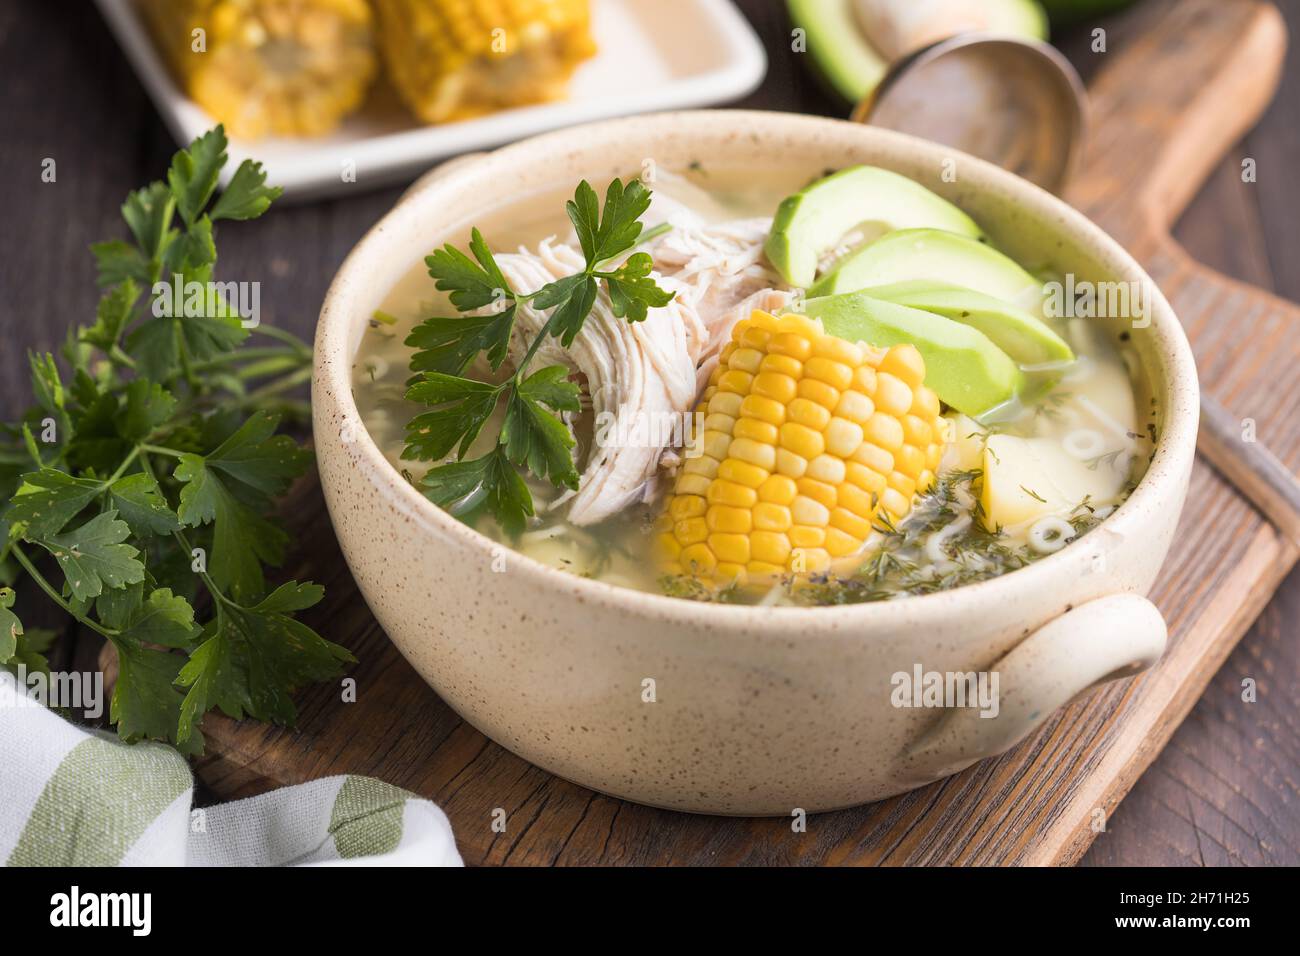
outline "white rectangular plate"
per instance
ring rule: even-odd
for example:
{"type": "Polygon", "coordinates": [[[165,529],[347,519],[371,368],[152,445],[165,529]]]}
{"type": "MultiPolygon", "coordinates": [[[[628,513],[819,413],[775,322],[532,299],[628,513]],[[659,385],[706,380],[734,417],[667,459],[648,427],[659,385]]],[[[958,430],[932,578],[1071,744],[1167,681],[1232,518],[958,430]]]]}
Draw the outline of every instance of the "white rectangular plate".
{"type": "MultiPolygon", "coordinates": [[[[766,73],[766,55],[751,27],[728,0],[593,0],[593,29],[599,53],[576,71],[566,101],[512,109],[479,118],[438,125],[421,125],[398,105],[377,95],[329,136],[307,139],[274,138],[230,142],[230,162],[223,172],[223,185],[242,159],[252,156],[263,162],[270,181],[297,199],[405,180],[451,155],[496,146],[551,129],[619,115],[702,106],[736,99],[755,89],[766,73]],[[344,174],[355,169],[355,184],[344,174]]],[[[184,145],[216,124],[216,120],[185,96],[165,66],[132,0],[95,0],[177,142],[184,145]]]]}

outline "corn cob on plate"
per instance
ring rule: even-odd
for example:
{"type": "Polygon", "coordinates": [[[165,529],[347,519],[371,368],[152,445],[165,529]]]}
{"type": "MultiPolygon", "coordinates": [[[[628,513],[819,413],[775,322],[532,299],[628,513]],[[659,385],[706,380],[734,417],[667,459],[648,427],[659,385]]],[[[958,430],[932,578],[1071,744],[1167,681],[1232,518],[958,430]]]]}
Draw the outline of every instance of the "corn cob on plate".
{"type": "Polygon", "coordinates": [[[316,136],[333,130],[342,118],[360,106],[376,72],[372,12],[367,0],[145,0],[143,6],[156,43],[189,96],[225,125],[233,136],[248,139],[270,136],[316,136]]]}
{"type": "Polygon", "coordinates": [[[513,106],[563,98],[573,70],[597,51],[591,33],[588,0],[375,0],[381,28],[381,41],[388,78],[413,113],[425,122],[436,123],[466,118],[513,106]]]}

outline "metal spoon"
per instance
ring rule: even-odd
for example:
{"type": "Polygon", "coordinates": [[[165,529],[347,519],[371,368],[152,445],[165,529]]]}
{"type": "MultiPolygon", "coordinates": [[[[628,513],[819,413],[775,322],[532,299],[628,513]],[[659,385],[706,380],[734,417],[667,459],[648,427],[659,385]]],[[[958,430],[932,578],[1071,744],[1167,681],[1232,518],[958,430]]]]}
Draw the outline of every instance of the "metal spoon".
{"type": "Polygon", "coordinates": [[[893,64],[880,84],[857,105],[852,120],[907,133],[948,145],[997,164],[1059,195],[1077,166],[1086,132],[1086,93],[1078,73],[1054,47],[1040,41],[985,33],[964,33],[925,46],[893,64]]]}

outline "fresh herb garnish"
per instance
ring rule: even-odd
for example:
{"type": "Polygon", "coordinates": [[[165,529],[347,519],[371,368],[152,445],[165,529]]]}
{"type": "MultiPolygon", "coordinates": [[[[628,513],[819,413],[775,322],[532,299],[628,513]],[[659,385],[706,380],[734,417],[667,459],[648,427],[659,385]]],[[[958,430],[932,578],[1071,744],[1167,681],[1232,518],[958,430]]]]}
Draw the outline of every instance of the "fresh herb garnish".
{"type": "MultiPolygon", "coordinates": [[[[303,419],[306,405],[288,395],[311,377],[311,348],[293,335],[265,326],[248,329],[222,284],[211,282],[216,258],[214,221],[256,219],[279,196],[256,161],[244,160],[220,198],[212,199],[228,153],[220,125],[175,154],[167,178],[130,194],[121,210],[134,240],[95,244],[100,284],[107,287],[92,325],[73,327],[61,352],[68,375],[50,353],[30,355],[34,404],[21,421],[0,426],[0,581],[7,586],[24,574],[70,617],[112,642],[120,665],[108,716],[124,739],[168,739],[192,754],[204,746],[197,724],[212,706],[234,717],[289,723],[296,717],[289,691],[306,682],[334,677],[352,656],[291,616],[321,600],[322,587],[291,581],[268,593],[264,568],[281,563],[289,538],[272,515],[273,500],[310,467],[311,455],[277,429],[285,413],[303,419]],[[254,331],[270,340],[267,346],[238,348],[254,331]]],[[[43,669],[47,632],[25,631],[14,611],[14,591],[0,587],[0,665],[43,669]]]]}
{"type": "Polygon", "coordinates": [[[586,262],[583,270],[526,293],[511,288],[479,230],[473,229],[468,254],[449,244],[426,258],[429,274],[462,315],[426,319],[412,331],[405,343],[415,349],[409,366],[416,374],[407,391],[407,399],[430,407],[408,423],[403,459],[439,461],[454,453],[456,460],[433,467],[420,483],[427,498],[468,522],[486,511],[511,535],[519,533],[535,509],[521,469],[558,487],[577,490],[579,478],[572,454],[575,441],[561,414],[578,412],[580,390],[563,365],[552,365],[530,373],[529,363],[548,336],[569,348],[594,307],[602,282],[615,315],[633,322],[645,320],[649,308],[666,306],[674,296],[659,287],[651,275],[653,260],[646,252],[633,253],[613,269],[601,268],[638,245],[652,194],[636,179],[626,185],[615,178],[607,190],[602,213],[596,193],[585,179],[566,206],[586,262]],[[519,306],[524,303],[551,314],[507,379],[496,383],[465,376],[466,369],[482,354],[494,373],[505,363],[519,306]],[[496,410],[504,404],[505,415],[492,449],[479,458],[464,458],[496,410]]]}

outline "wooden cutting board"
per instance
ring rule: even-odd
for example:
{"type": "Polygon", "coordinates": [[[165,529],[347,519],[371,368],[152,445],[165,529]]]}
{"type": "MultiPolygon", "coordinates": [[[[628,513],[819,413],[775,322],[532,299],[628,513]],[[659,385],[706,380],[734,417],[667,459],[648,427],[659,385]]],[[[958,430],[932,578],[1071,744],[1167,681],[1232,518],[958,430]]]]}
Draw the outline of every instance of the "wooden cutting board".
{"type": "MultiPolygon", "coordinates": [[[[450,817],[462,855],[470,864],[1071,864],[1081,856],[1108,815],[1160,750],[1297,558],[1297,551],[1210,467],[1198,459],[1180,532],[1152,596],[1171,625],[1170,649],[1158,667],[1135,680],[1116,683],[1055,715],[1032,737],[1010,752],[941,782],[880,803],[809,818],[806,833],[795,833],[787,820],[700,817],[647,808],[589,791],[530,765],[468,726],[424,684],[387,640],[357,592],[335,542],[319,490],[313,483],[298,488],[288,509],[302,545],[287,570],[327,585],[327,599],[309,614],[311,625],[355,652],[356,703],[344,703],[338,686],[309,687],[299,696],[300,724],[292,731],[209,716],[205,725],[210,750],[196,770],[213,795],[226,800],[335,773],[370,774],[435,800],[450,817]],[[506,813],[504,833],[492,826],[501,809],[506,813]]],[[[1255,419],[1257,437],[1294,469],[1300,461],[1300,393],[1293,384],[1300,356],[1298,307],[1200,267],[1169,236],[1170,225],[1225,153],[1258,118],[1275,90],[1287,40],[1278,11],[1257,0],[1150,0],[1123,18],[1106,20],[1108,51],[1091,89],[1093,135],[1070,199],[1138,256],[1172,302],[1194,344],[1204,389],[1243,419],[1255,419]]]]}

